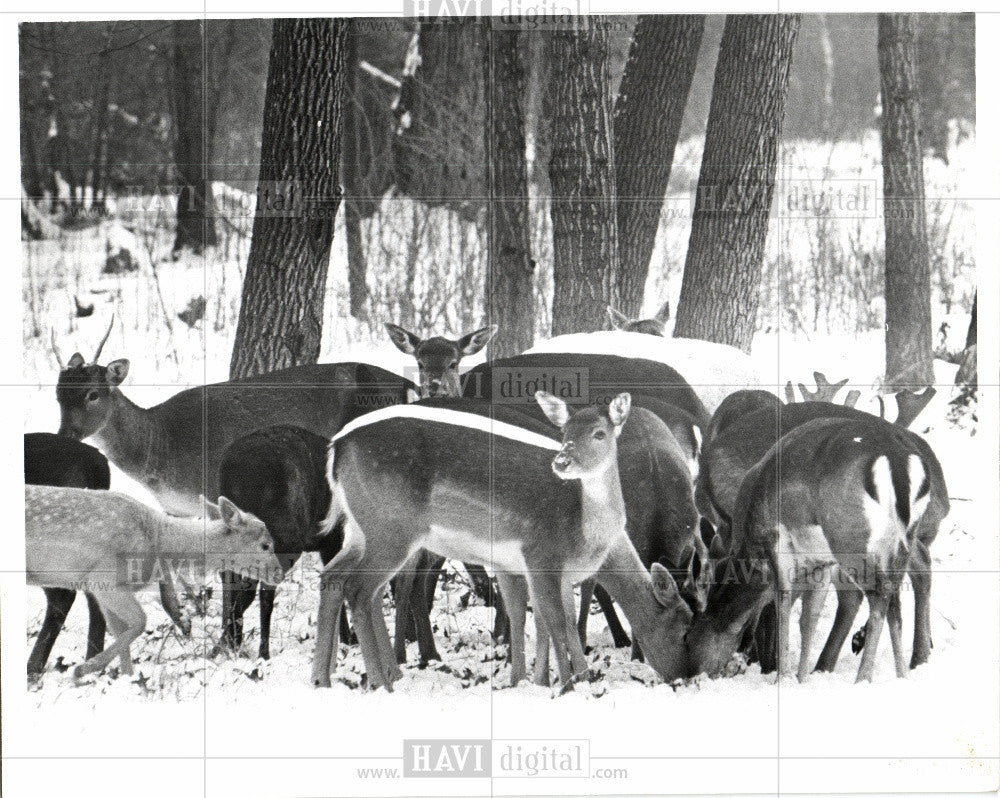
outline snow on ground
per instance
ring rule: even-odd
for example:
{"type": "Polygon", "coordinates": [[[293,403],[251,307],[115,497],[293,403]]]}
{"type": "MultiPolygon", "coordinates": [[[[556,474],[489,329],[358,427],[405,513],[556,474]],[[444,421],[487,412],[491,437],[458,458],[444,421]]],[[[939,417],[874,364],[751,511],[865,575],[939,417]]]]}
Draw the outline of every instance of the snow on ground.
{"type": "MultiPolygon", "coordinates": [[[[491,643],[492,610],[471,601],[463,571],[452,571],[440,586],[432,619],[443,662],[417,668],[415,644],[395,694],[369,693],[360,687],[363,668],[358,650],[343,646],[333,689],[317,691],[308,684],[317,604],[315,556],[308,554],[280,588],[272,626],[271,661],[256,660],[257,604],[246,613],[248,638],[239,656],[205,657],[219,635],[221,587],[214,581],[206,617],[196,617],[191,639],[177,637],[152,590],[141,595],[149,618],[146,632],[133,646],[137,674],[130,680],[107,673],[75,686],[67,669],[81,660],[88,621],[84,602],[76,603],[41,681],[28,689],[18,736],[5,739],[5,754],[102,755],[146,757],[151,753],[192,758],[199,769],[191,787],[227,794],[465,794],[480,788],[465,782],[372,780],[358,773],[358,764],[398,765],[402,737],[587,739],[595,769],[602,762],[629,770],[612,781],[548,780],[552,794],[735,791],[800,791],[831,790],[953,791],[995,789],[1000,778],[997,710],[1000,705],[996,451],[968,418],[948,420],[954,367],[938,362],[939,393],[915,424],[941,458],[953,502],[932,550],[935,569],[932,622],[935,646],[930,662],[899,682],[893,676],[888,635],[884,633],[874,685],[853,685],[858,659],[845,652],[836,673],[776,684],[753,666],[730,678],[663,685],[625,650],[613,650],[602,615],[591,617],[591,667],[600,677],[563,697],[531,684],[509,689],[503,653],[491,643]],[[275,756],[300,757],[276,766],[275,756]]],[[[144,226],[141,214],[66,234],[59,241],[25,242],[25,430],[55,430],[59,417],[52,384],[58,369],[48,344],[51,323],[65,360],[76,348],[90,356],[113,311],[118,319],[101,358],[129,357],[133,365],[124,392],[143,407],[164,400],[182,387],[226,378],[246,252],[245,236],[229,236],[208,259],[169,260],[169,233],[158,223],[144,226]],[[139,274],[101,275],[106,255],[124,245],[139,257],[139,274]],[[197,295],[208,297],[205,321],[190,329],[175,314],[197,295]],[[74,296],[97,307],[89,318],[73,317],[74,296]]],[[[786,379],[811,385],[814,369],[861,390],[868,410],[884,365],[882,332],[756,335],[750,357],[767,386],[780,393],[786,379]]],[[[343,285],[327,305],[321,361],[363,359],[413,378],[413,361],[386,343],[382,333],[338,316],[343,285]]],[[[27,647],[34,643],[45,607],[42,590],[27,588],[27,647]]],[[[960,348],[968,317],[938,307],[933,323],[950,322],[949,349],[960,348]]],[[[669,361],[661,340],[644,337],[627,352],[669,361]]],[[[144,490],[113,468],[113,487],[152,502],[144,490]]],[[[150,795],[178,783],[188,763],[177,759],[171,779],[147,785],[150,795]]],[[[529,789],[529,783],[510,779],[494,789],[510,794],[529,789]]],[[[912,600],[904,596],[904,638],[912,637],[912,600]]],[[[981,388],[981,407],[997,407],[996,388],[981,388]]],[[[830,628],[835,602],[828,597],[819,634],[830,628]]],[[[860,153],[848,148],[836,157],[849,162],[860,153]]],[[[22,701],[5,693],[5,711],[22,701]]],[[[335,253],[337,274],[343,273],[343,253],[335,253]]]]}

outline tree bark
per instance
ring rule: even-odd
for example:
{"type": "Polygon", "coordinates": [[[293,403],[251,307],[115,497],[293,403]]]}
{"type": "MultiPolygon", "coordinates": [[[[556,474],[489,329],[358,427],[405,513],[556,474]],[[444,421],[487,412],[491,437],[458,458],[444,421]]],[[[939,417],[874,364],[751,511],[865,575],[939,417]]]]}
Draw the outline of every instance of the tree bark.
{"type": "Polygon", "coordinates": [[[345,96],[343,107],[342,181],[344,188],[345,231],[347,247],[349,302],[351,315],[360,320],[367,317],[365,305],[368,296],[367,283],[367,268],[362,237],[361,222],[364,203],[372,204],[372,198],[366,197],[363,161],[365,154],[365,123],[361,98],[357,40],[360,33],[356,25],[351,25],[346,37],[345,70],[345,96]]]}
{"type": "Polygon", "coordinates": [[[919,105],[915,75],[915,43],[913,14],[878,14],[878,50],[882,103],[882,138],[885,220],[886,378],[886,389],[893,390],[930,385],[934,382],[930,292],[930,267],[926,220],[919,105]]]}
{"type": "Polygon", "coordinates": [[[207,171],[208,149],[205,137],[203,106],[204,96],[204,39],[202,22],[198,20],[177,20],[172,24],[173,44],[173,72],[171,84],[174,98],[175,121],[175,164],[179,185],[174,252],[187,248],[199,254],[207,246],[215,245],[217,240],[207,171]]]}
{"type": "Polygon", "coordinates": [[[614,143],[612,139],[608,71],[609,24],[603,17],[577,17],[554,32],[551,38],[553,74],[552,120],[552,150],[549,167],[552,196],[551,211],[553,230],[553,276],[552,335],[597,330],[604,326],[607,304],[617,304],[617,221],[615,207],[614,143]]]}
{"type": "Polygon", "coordinates": [[[696,338],[727,344],[749,352],[757,313],[763,253],[774,189],[778,146],[783,121],[793,46],[800,20],[799,15],[728,15],[716,67],[705,145],[674,333],[676,337],[696,338]]]}
{"type": "Polygon", "coordinates": [[[645,286],[668,183],[684,110],[694,74],[704,26],[704,15],[650,15],[639,17],[615,108],[614,139],[619,255],[621,273],[618,309],[628,317],[641,316],[645,286]]]}
{"type": "Polygon", "coordinates": [[[490,322],[498,325],[499,329],[488,350],[489,358],[506,357],[522,353],[534,342],[534,264],[530,251],[528,197],[524,114],[521,104],[526,88],[524,65],[519,50],[519,31],[515,28],[497,26],[488,20],[485,72],[486,119],[485,132],[486,174],[489,199],[487,237],[488,244],[486,307],[490,322]]]}
{"type": "Polygon", "coordinates": [[[326,281],[334,231],[334,221],[341,198],[338,179],[346,20],[312,18],[275,20],[267,82],[257,203],[241,306],[230,371],[234,378],[317,361],[320,348],[326,281]]]}

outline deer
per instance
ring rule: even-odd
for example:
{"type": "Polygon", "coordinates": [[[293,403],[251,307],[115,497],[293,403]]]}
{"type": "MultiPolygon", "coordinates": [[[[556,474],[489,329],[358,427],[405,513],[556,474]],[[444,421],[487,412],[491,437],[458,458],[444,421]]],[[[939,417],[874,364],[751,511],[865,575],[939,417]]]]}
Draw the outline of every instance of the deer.
{"type": "MultiPolygon", "coordinates": [[[[896,398],[900,411],[893,423],[857,409],[825,401],[814,401],[785,405],[763,397],[735,394],[727,401],[731,405],[720,407],[710,428],[716,430],[704,443],[696,495],[699,512],[716,520],[716,538],[709,544],[712,561],[717,563],[732,551],[733,541],[731,531],[738,494],[747,474],[782,437],[800,425],[822,418],[842,418],[860,423],[875,422],[897,431],[924,458],[932,472],[932,490],[935,512],[926,514],[917,527],[915,541],[908,564],[918,621],[913,650],[913,668],[928,660],[931,645],[929,619],[931,568],[929,548],[935,537],[941,520],[947,514],[948,496],[940,466],[926,442],[906,428],[934,396],[934,388],[928,388],[921,395],[906,391],[896,398]],[[741,407],[744,412],[742,416],[733,411],[741,407]]],[[[772,625],[766,606],[758,632],[758,653],[765,671],[773,668],[767,637],[772,625]]],[[[842,590],[838,595],[849,625],[860,606],[860,596],[850,597],[842,590]]],[[[819,661],[819,670],[833,670],[840,647],[835,650],[825,650],[819,661]]],[[[865,644],[863,629],[852,642],[856,652],[865,644]]]]}
{"type": "Polygon", "coordinates": [[[648,333],[646,329],[622,329],[616,324],[616,330],[566,334],[538,342],[523,354],[569,355],[577,354],[628,356],[632,359],[656,362],[676,370],[693,389],[708,412],[713,413],[727,396],[736,389],[763,388],[775,383],[776,375],[765,374],[747,354],[732,346],[693,339],[666,337],[648,333]]]}
{"type": "MultiPolygon", "coordinates": [[[[39,432],[24,434],[24,464],[25,484],[83,488],[93,490],[110,490],[110,469],[107,459],[95,448],[72,439],[50,433],[39,432]]],[[[35,678],[43,672],[50,653],[76,597],[76,591],[56,587],[44,589],[47,605],[42,627],[28,660],[27,669],[29,678],[35,678]]],[[[103,650],[107,624],[96,600],[91,594],[86,593],[89,617],[86,659],[92,658],[103,650]]],[[[190,621],[183,615],[169,573],[160,581],[161,601],[168,614],[184,635],[190,635],[190,621]]]]}
{"type": "Polygon", "coordinates": [[[440,336],[435,336],[425,339],[396,324],[386,323],[385,328],[392,343],[403,353],[414,357],[417,362],[419,373],[420,394],[423,398],[460,395],[459,366],[462,358],[476,354],[484,348],[498,331],[498,325],[491,325],[466,334],[455,340],[440,336]]]}
{"type": "MultiPolygon", "coordinates": [[[[862,598],[867,596],[870,612],[865,646],[856,681],[872,681],[880,632],[888,619],[896,676],[903,679],[907,671],[902,641],[899,585],[909,566],[923,528],[936,528],[948,510],[947,493],[940,466],[929,447],[909,431],[872,416],[817,417],[794,427],[777,441],[743,478],[733,513],[731,564],[749,566],[747,578],[720,580],[710,594],[707,610],[695,618],[686,639],[691,673],[719,673],[731,656],[748,626],[767,603],[774,601],[777,617],[777,667],[779,676],[789,672],[789,618],[792,604],[800,595],[803,603],[801,621],[802,643],[797,675],[801,682],[810,674],[812,641],[828,585],[836,573],[839,604],[836,619],[816,670],[832,670],[862,598]]],[[[918,660],[923,635],[929,631],[927,608],[920,605],[918,596],[913,659],[918,660]]]]}
{"type": "Polygon", "coordinates": [[[631,332],[662,337],[666,337],[665,327],[670,318],[670,302],[666,301],[652,318],[642,319],[632,319],[626,316],[610,305],[607,306],[608,319],[613,329],[624,332],[631,332]]]}
{"type": "MultiPolygon", "coordinates": [[[[325,472],[329,439],[301,428],[288,425],[277,425],[253,432],[234,441],[223,454],[219,475],[219,490],[240,507],[263,521],[275,544],[275,552],[287,574],[304,551],[317,551],[325,567],[340,549],[343,535],[342,522],[321,535],[320,528],[330,509],[331,493],[325,472]]],[[[234,601],[231,608],[224,607],[222,645],[238,650],[243,638],[243,616],[257,593],[257,580],[247,577],[234,583],[234,601]]],[[[270,627],[276,592],[275,586],[260,583],[260,627],[259,658],[270,659],[270,627]]]]}
{"type": "MultiPolygon", "coordinates": [[[[522,606],[513,594],[527,583],[537,615],[554,641],[560,683],[565,690],[588,668],[573,622],[572,585],[605,567],[651,665],[666,679],[674,679],[685,667],[682,637],[692,615],[668,570],[655,563],[650,572],[643,568],[625,532],[626,516],[617,463],[617,441],[630,411],[630,396],[622,392],[606,406],[581,408],[563,427],[562,444],[510,422],[506,407],[494,407],[492,418],[464,410],[469,400],[431,400],[379,411],[348,424],[332,441],[328,474],[337,508],[329,522],[345,515],[344,546],[321,575],[321,602],[312,678],[315,685],[328,686],[336,636],[336,621],[344,597],[351,607],[370,687],[390,689],[400,675],[381,613],[381,594],[388,580],[421,549],[495,568],[504,598],[512,606],[522,606]]],[[[512,686],[526,676],[521,618],[511,615],[512,686]]],[[[555,408],[561,400],[545,393],[538,399],[555,408]]]]}
{"type": "MultiPolygon", "coordinates": [[[[61,414],[59,434],[93,442],[114,465],[148,489],[168,514],[195,516],[202,510],[202,497],[217,498],[219,467],[226,448],[240,437],[260,428],[287,423],[329,438],[347,422],[375,408],[408,401],[415,389],[411,382],[379,367],[359,362],[348,362],[299,366],[260,375],[187,389],[152,407],[143,409],[127,398],[121,388],[128,375],[131,361],[119,358],[101,366],[98,362],[114,323],[114,318],[89,362],[77,351],[65,366],[53,339],[53,350],[60,368],[56,391],[61,414]]],[[[232,579],[226,574],[222,575],[224,616],[231,617],[234,599],[232,579]]]]}
{"type": "Polygon", "coordinates": [[[218,500],[218,521],[171,517],[119,492],[75,488],[25,485],[26,571],[28,585],[74,591],[82,589],[93,595],[115,639],[112,644],[73,669],[74,680],[104,669],[116,656],[120,658],[120,675],[132,676],[131,644],[145,628],[146,616],[134,592],[149,583],[156,573],[170,572],[178,559],[189,565],[203,564],[206,569],[241,571],[271,582],[282,577],[281,565],[273,552],[273,543],[262,521],[242,511],[223,496],[218,500]]]}

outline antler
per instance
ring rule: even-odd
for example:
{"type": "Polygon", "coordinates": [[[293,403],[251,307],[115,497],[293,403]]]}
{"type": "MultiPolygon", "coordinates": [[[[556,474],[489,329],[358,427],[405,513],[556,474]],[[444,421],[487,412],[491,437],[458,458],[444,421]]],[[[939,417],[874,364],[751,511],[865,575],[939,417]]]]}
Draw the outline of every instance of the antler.
{"type": "Polygon", "coordinates": [[[66,367],[57,346],[54,327],[50,327],[50,336],[52,349],[57,361],[60,370],[65,370],[66,367]]]}
{"type": "Polygon", "coordinates": [[[108,339],[112,330],[115,319],[113,314],[109,326],[104,336],[98,345],[92,360],[95,365],[100,356],[104,346],[108,339]]]}
{"type": "Polygon", "coordinates": [[[823,373],[817,371],[813,374],[817,387],[816,391],[810,391],[801,383],[797,384],[803,397],[804,401],[832,401],[836,393],[849,382],[847,377],[836,383],[831,384],[823,373]]]}
{"type": "Polygon", "coordinates": [[[936,394],[936,388],[929,387],[919,394],[909,390],[905,390],[895,393],[899,412],[895,423],[902,426],[907,427],[913,422],[936,394]]]}

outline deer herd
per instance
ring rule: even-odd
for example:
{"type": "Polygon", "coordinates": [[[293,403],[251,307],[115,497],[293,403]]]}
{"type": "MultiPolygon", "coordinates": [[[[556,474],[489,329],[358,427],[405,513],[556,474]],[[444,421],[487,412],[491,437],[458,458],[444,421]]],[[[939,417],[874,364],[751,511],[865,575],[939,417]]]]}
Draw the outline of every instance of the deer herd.
{"type": "Polygon", "coordinates": [[[61,413],[59,432],[25,434],[26,581],[44,589],[48,610],[27,664],[29,677],[39,678],[77,592],[85,592],[91,617],[85,661],[73,671],[78,679],[120,659],[120,674],[132,674],[131,646],[147,620],[134,592],[156,581],[164,609],[183,635],[192,627],[177,587],[193,590],[178,561],[197,562],[201,575],[221,573],[222,631],[212,653],[240,650],[245,612],[259,595],[259,657],[269,658],[271,616],[279,583],[303,552],[317,552],[323,565],[311,682],[329,686],[341,645],[357,635],[369,687],[390,689],[403,675],[408,639],[417,641],[421,662],[439,658],[429,617],[445,557],[463,563],[477,592],[497,609],[494,636],[507,642],[511,686],[526,678],[525,625],[530,605],[536,633],[532,681],[549,686],[551,651],[561,691],[588,677],[587,623],[596,597],[616,646],[628,645],[665,681],[730,672],[737,653],[780,675],[833,670],[865,597],[869,619],[851,639],[855,653],[863,649],[857,680],[872,680],[882,627],[888,625],[897,677],[905,676],[900,585],[908,574],[914,590],[914,638],[909,668],[926,662],[930,653],[930,545],[950,507],[942,468],[927,442],[908,428],[934,392],[895,394],[895,418],[861,411],[853,390],[843,405],[832,401],[847,380],[832,384],[817,371],[815,391],[787,384],[783,402],[745,354],[725,345],[663,337],[668,307],[651,319],[631,320],[609,308],[612,331],[558,336],[514,357],[492,360],[460,374],[461,359],[483,350],[497,328],[482,328],[457,340],[420,337],[396,325],[386,325],[392,344],[417,360],[418,384],[371,364],[352,362],[310,365],[184,390],[150,409],[137,406],[122,392],[130,361],[98,362],[111,327],[88,362],[79,352],[60,365],[56,394],[61,413]],[[151,491],[162,511],[110,489],[110,463],[151,491]],[[834,625],[817,659],[812,640],[831,585],[838,599],[834,625]],[[790,649],[790,608],[801,598],[801,646],[796,669],[790,649]],[[390,581],[396,605],[393,642],[382,610],[390,581]],[[656,346],[657,360],[635,356],[656,346]]]}

